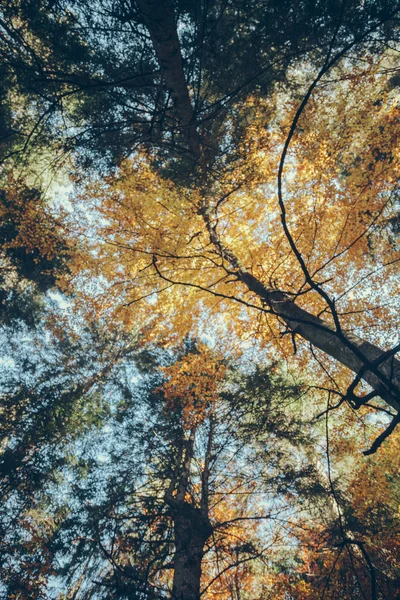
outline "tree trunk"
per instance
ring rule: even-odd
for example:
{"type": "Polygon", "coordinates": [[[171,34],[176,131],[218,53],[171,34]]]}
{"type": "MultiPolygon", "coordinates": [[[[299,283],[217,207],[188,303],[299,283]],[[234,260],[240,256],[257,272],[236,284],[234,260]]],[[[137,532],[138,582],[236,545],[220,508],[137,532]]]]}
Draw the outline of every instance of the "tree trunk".
{"type": "Polygon", "coordinates": [[[324,352],[350,369],[369,384],[388,404],[398,412],[400,411],[400,361],[374,345],[345,330],[337,331],[334,326],[315,316],[298,306],[287,296],[283,292],[267,287],[242,266],[231,250],[225,247],[218,234],[210,212],[210,207],[205,203],[200,212],[203,217],[211,241],[222,257],[229,264],[237,278],[251,291],[257,295],[263,303],[268,305],[275,314],[282,319],[293,333],[299,335],[324,352]]]}
{"type": "Polygon", "coordinates": [[[173,600],[200,600],[200,592],[201,564],[204,552],[204,545],[212,533],[212,527],[208,519],[203,516],[200,510],[187,503],[183,503],[180,507],[175,510],[174,521],[175,547],[173,589],[173,600]]]}
{"type": "MultiPolygon", "coordinates": [[[[189,485],[191,465],[193,457],[196,429],[195,425],[190,431],[188,439],[183,436],[179,445],[180,449],[175,467],[175,472],[165,496],[165,500],[170,509],[173,522],[175,542],[173,587],[172,599],[177,600],[200,600],[201,565],[206,541],[212,535],[213,531],[208,512],[208,468],[202,479],[202,500],[200,509],[191,502],[186,500],[189,485]]],[[[211,424],[206,454],[206,465],[208,465],[213,433],[213,428],[211,424]]]]}
{"type": "Polygon", "coordinates": [[[400,362],[392,356],[387,357],[387,353],[374,345],[345,330],[338,332],[334,326],[311,314],[299,307],[283,293],[267,288],[249,273],[243,272],[238,275],[248,288],[255,293],[270,306],[274,313],[284,321],[293,333],[296,333],[356,373],[364,380],[391,406],[398,412],[400,409],[400,362]]]}
{"type": "Polygon", "coordinates": [[[149,32],[165,84],[172,97],[177,114],[184,129],[184,135],[188,142],[191,153],[196,159],[200,159],[201,153],[199,139],[195,124],[194,113],[183,71],[182,58],[173,7],[172,3],[168,0],[163,1],[157,0],[138,0],[138,5],[143,17],[146,26],[149,32]]]}

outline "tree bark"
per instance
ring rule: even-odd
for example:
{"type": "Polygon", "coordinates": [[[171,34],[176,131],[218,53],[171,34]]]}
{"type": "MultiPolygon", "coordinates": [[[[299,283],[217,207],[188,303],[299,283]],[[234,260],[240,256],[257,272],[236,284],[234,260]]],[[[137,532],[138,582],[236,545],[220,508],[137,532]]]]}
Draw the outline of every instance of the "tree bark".
{"type": "Polygon", "coordinates": [[[188,503],[184,502],[180,506],[173,509],[174,516],[175,552],[174,563],[173,594],[172,596],[174,600],[200,600],[201,565],[204,553],[204,546],[207,540],[211,535],[213,530],[208,518],[204,517],[200,509],[194,507],[188,503]]]}
{"type": "Polygon", "coordinates": [[[196,159],[200,159],[201,153],[200,144],[195,122],[195,117],[188,90],[183,70],[182,58],[173,7],[171,0],[136,0],[146,26],[149,32],[165,84],[172,97],[178,117],[184,129],[184,133],[191,152],[196,159]]]}
{"type": "MultiPolygon", "coordinates": [[[[176,474],[171,480],[171,484],[166,494],[165,499],[170,508],[173,522],[175,542],[173,592],[173,600],[200,600],[201,565],[204,552],[204,545],[213,532],[213,528],[208,515],[208,488],[204,489],[204,479],[202,483],[202,505],[199,509],[190,501],[186,501],[186,496],[188,489],[194,447],[196,428],[192,428],[188,440],[181,439],[181,446],[182,450],[178,455],[176,474]]],[[[208,438],[212,440],[212,427],[208,438]]],[[[211,450],[207,445],[207,453],[211,450]]],[[[208,473],[206,479],[208,485],[208,473]]]]}
{"type": "Polygon", "coordinates": [[[400,411],[400,363],[393,355],[389,356],[380,348],[345,330],[338,331],[334,326],[308,312],[295,304],[289,297],[279,290],[268,288],[241,265],[238,259],[231,250],[225,247],[218,234],[211,215],[209,206],[205,203],[200,211],[206,226],[211,242],[218,251],[223,259],[229,264],[237,278],[279,317],[283,320],[292,332],[299,335],[324,352],[350,369],[366,382],[393,408],[398,412],[400,411]]]}
{"type": "Polygon", "coordinates": [[[299,335],[356,373],[365,381],[391,406],[398,412],[400,409],[400,361],[391,356],[387,357],[387,352],[346,330],[337,331],[334,326],[302,309],[298,306],[283,293],[266,287],[248,272],[243,271],[238,274],[239,279],[247,285],[248,289],[254,292],[285,322],[292,332],[299,335]]]}

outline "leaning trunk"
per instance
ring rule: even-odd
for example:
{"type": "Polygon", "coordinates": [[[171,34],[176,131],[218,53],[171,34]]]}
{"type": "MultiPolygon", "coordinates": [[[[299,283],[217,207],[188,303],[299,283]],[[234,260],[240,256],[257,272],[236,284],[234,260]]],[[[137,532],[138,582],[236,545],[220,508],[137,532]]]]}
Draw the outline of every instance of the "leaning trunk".
{"type": "Polygon", "coordinates": [[[332,325],[302,309],[281,292],[267,288],[249,273],[241,270],[238,275],[251,291],[255,292],[287,325],[293,333],[299,335],[359,375],[359,378],[367,382],[391,406],[398,412],[400,409],[400,362],[394,358],[394,354],[387,352],[346,330],[338,331],[332,325]]]}

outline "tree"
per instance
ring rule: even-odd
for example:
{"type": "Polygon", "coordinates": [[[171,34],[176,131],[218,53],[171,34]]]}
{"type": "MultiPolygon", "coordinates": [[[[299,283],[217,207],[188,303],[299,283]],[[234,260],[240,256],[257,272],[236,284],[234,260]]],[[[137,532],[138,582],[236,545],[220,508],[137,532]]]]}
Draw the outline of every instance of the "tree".
{"type": "MultiPolygon", "coordinates": [[[[378,599],[396,588],[397,567],[394,561],[390,571],[382,565],[385,555],[396,553],[396,459],[389,451],[384,474],[374,459],[362,470],[377,469],[379,476],[375,488],[370,487],[370,473],[359,472],[360,460],[353,466],[358,433],[339,441],[335,431],[328,456],[336,474],[322,466],[316,442],[323,432],[311,434],[308,417],[298,418],[298,407],[306,390],[289,383],[270,368],[246,374],[237,364],[231,374],[229,365],[205,346],[189,344],[180,356],[153,348],[135,355],[135,367],[129,358],[117,368],[108,384],[94,396],[95,407],[79,406],[76,418],[82,420],[82,409],[88,417],[78,428],[72,423],[72,430],[58,446],[59,462],[52,461],[52,477],[30,488],[30,504],[25,504],[3,544],[3,580],[10,592],[50,597],[55,584],[65,597],[85,598],[92,593],[101,598],[160,598],[169,597],[204,598],[275,598],[285,594],[308,599],[325,592],[349,598],[368,596],[373,575],[378,599]],[[385,517],[377,525],[375,507],[387,496],[385,517]]],[[[337,411],[335,429],[344,428],[337,411]]]]}
{"type": "Polygon", "coordinates": [[[73,321],[68,321],[67,316],[54,301],[46,300],[41,309],[42,321],[34,327],[25,323],[16,327],[2,327],[1,338],[3,343],[0,404],[1,423],[0,466],[0,496],[3,508],[0,520],[0,546],[1,550],[0,579],[10,594],[20,598],[40,597],[52,572],[52,554],[48,547],[63,515],[62,510],[55,511],[48,519],[44,510],[52,495],[45,491],[55,486],[58,477],[70,462],[66,448],[87,431],[100,426],[108,408],[101,395],[102,387],[112,376],[122,358],[135,351],[138,342],[120,332],[106,333],[99,323],[89,325],[75,311],[73,321]]]}
{"type": "Polygon", "coordinates": [[[395,590],[398,571],[395,560],[389,569],[384,566],[386,554],[396,554],[396,439],[390,441],[383,464],[372,459],[360,469],[361,458],[353,465],[358,434],[337,441],[344,424],[335,412],[335,429],[329,456],[336,473],[323,474],[316,448],[317,431],[311,437],[307,416],[299,421],[298,407],[306,390],[289,383],[271,369],[244,374],[238,364],[230,375],[226,361],[212,355],[207,347],[189,344],[179,357],[154,348],[142,351],[118,366],[105,388],[98,387],[89,405],[88,395],[69,417],[68,431],[57,438],[57,462],[49,455],[50,446],[36,446],[36,463],[42,462],[40,486],[32,480],[27,490],[15,485],[4,518],[2,581],[18,598],[51,597],[55,588],[60,591],[59,597],[139,598],[198,597],[201,574],[202,597],[262,599],[287,595],[307,599],[323,593],[346,598],[369,597],[372,573],[378,593],[370,598],[386,598],[395,590]],[[21,508],[12,525],[8,524],[20,496],[21,508]],[[376,485],[371,487],[370,468],[374,469],[376,485]],[[52,465],[51,477],[45,475],[46,463],[52,465]],[[379,507],[382,500],[386,505],[384,517],[379,507]]]}
{"type": "MultiPolygon", "coordinates": [[[[307,458],[293,458],[293,450],[310,441],[301,422],[290,414],[290,407],[300,390],[267,370],[249,375],[239,374],[227,379],[227,365],[206,347],[189,344],[178,360],[156,350],[136,357],[144,368],[138,382],[137,372],[128,362],[108,389],[110,412],[99,431],[85,434],[79,443],[69,447],[69,466],[63,468],[64,479],[58,478],[60,493],[44,491],[35,513],[30,513],[31,526],[43,543],[43,556],[50,555],[49,571],[62,580],[61,589],[81,599],[92,593],[102,598],[160,598],[164,597],[199,598],[200,578],[204,597],[230,597],[230,585],[251,596],[259,586],[249,567],[252,560],[267,565],[273,564],[277,553],[274,546],[285,538],[284,526],[289,513],[295,519],[294,498],[312,492],[316,475],[307,458]],[[49,536],[40,534],[42,522],[57,523],[49,536]],[[162,376],[148,367],[155,361],[163,363],[162,376]],[[283,498],[290,491],[293,500],[283,498]]],[[[46,595],[46,586],[39,588],[46,595]]]]}
{"type": "MultiPolygon", "coordinates": [[[[335,51],[353,39],[360,39],[370,28],[376,28],[374,43],[395,41],[397,34],[391,20],[397,5],[385,0],[370,2],[348,0],[343,6],[324,1],[317,4],[306,2],[224,2],[218,1],[132,2],[104,0],[97,2],[77,0],[16,0],[1,3],[1,42],[4,107],[4,157],[15,158],[54,139],[68,153],[79,147],[84,165],[101,155],[118,162],[140,145],[160,150],[164,163],[171,154],[182,164],[173,163],[173,171],[185,175],[193,164],[199,129],[210,166],[227,150],[228,142],[224,122],[250,93],[268,95],[274,81],[284,79],[288,66],[306,57],[316,61],[331,48],[335,51]],[[170,50],[177,63],[174,67],[161,55],[170,50]],[[179,22],[180,36],[177,36],[174,12],[179,22]],[[192,96],[193,106],[188,102],[187,85],[192,96]],[[179,73],[182,67],[185,75],[184,80],[179,73]],[[18,106],[18,112],[7,107],[18,106]]],[[[237,140],[243,126],[234,134],[237,140]]],[[[230,153],[236,153],[231,144],[230,153]]]]}
{"type": "MultiPolygon", "coordinates": [[[[383,2],[346,2],[339,6],[265,2],[157,2],[142,0],[133,3],[30,0],[3,4],[1,50],[5,67],[1,93],[8,102],[0,121],[5,130],[5,173],[51,158],[57,164],[70,156],[75,185],[75,213],[61,218],[63,227],[54,234],[41,194],[12,185],[2,199],[2,212],[6,217],[1,258],[21,285],[45,291],[56,281],[62,290],[72,292],[71,309],[76,321],[66,334],[54,320],[43,335],[64,342],[61,378],[57,360],[30,385],[7,389],[3,408],[10,422],[3,431],[12,438],[5,455],[5,486],[12,503],[20,491],[18,480],[29,470],[31,448],[49,448],[69,434],[62,421],[120,358],[119,339],[128,340],[138,327],[140,340],[175,345],[189,333],[230,341],[232,350],[253,339],[254,355],[296,353],[296,366],[307,378],[312,363],[322,375],[313,375],[312,387],[328,394],[324,417],[348,404],[369,424],[383,429],[366,453],[374,453],[398,424],[400,373],[397,359],[398,285],[395,274],[398,258],[399,107],[397,97],[398,6],[383,2]],[[87,343],[84,351],[101,371],[85,367],[77,337],[91,337],[96,319],[104,329],[100,345],[87,343]],[[54,418],[48,431],[41,395],[54,418]],[[257,47],[256,58],[248,70],[249,47],[257,47]],[[106,344],[106,365],[95,354],[106,344]],[[108,168],[104,156],[114,168],[106,179],[101,177],[108,168]],[[376,411],[384,416],[377,426],[376,411]]],[[[78,560],[79,581],[86,587],[89,573],[97,573],[105,586],[125,584],[122,577],[142,581],[150,559],[156,584],[164,587],[159,559],[144,554],[150,529],[145,525],[131,546],[126,531],[114,536],[112,524],[101,537],[98,524],[110,522],[101,509],[80,525],[97,527],[88,547],[87,568],[78,560]]],[[[357,535],[357,515],[352,525],[343,518],[344,504],[334,497],[341,539],[335,526],[330,542],[341,544],[339,556],[331,552],[322,571],[357,560],[360,567],[334,586],[344,594],[355,594],[354,580],[362,596],[369,580],[373,599],[379,594],[375,564],[381,560],[371,547],[369,534],[357,535]]],[[[191,491],[171,467],[169,481],[175,482],[165,508],[178,539],[197,537],[199,510],[205,526],[192,557],[199,567],[210,519],[197,505],[178,495],[191,491]]],[[[46,554],[55,537],[42,529],[40,514],[27,513],[26,532],[36,523],[33,545],[36,553],[26,570],[39,589],[52,561],[46,554]],[[42,573],[35,557],[43,553],[47,571],[42,573]]],[[[190,461],[194,445],[182,433],[176,444],[183,449],[176,462],[184,474],[184,457],[190,461]]],[[[315,593],[304,572],[294,574],[296,594],[315,593]]],[[[171,538],[152,521],[167,562],[171,556],[171,538]]],[[[9,583],[21,586],[21,566],[5,570],[9,583]]],[[[251,550],[220,542],[229,557],[251,550]]],[[[178,396],[182,420],[194,418],[201,406],[191,405],[187,416],[178,396]]],[[[157,485],[142,512],[159,505],[157,485]]],[[[294,580],[281,577],[279,593],[287,593],[294,580]]],[[[13,297],[8,274],[3,281],[8,299],[13,297]]],[[[310,557],[315,558],[315,537],[309,535],[310,557]]],[[[46,463],[39,479],[46,482],[51,460],[46,463]]],[[[355,428],[355,420],[350,410],[346,425],[355,428]]],[[[26,497],[31,494],[30,477],[25,478],[26,497]]],[[[386,589],[394,589],[395,571],[386,589]]],[[[202,371],[214,368],[211,357],[202,371]]],[[[181,560],[180,573],[191,568],[181,560]]],[[[197,582],[199,569],[188,578],[197,582]]],[[[207,377],[194,385],[206,386],[207,377]]]]}
{"type": "MultiPolygon", "coordinates": [[[[131,140],[130,153],[134,144],[151,145],[155,163],[161,173],[168,173],[181,183],[183,173],[191,172],[189,188],[198,190],[202,199],[196,201],[196,209],[225,270],[231,272],[233,277],[283,322],[287,328],[355,372],[357,376],[346,393],[355,406],[365,401],[354,395],[359,380],[363,379],[397,411],[398,365],[393,355],[345,331],[335,305],[334,293],[318,281],[308,267],[303,248],[298,248],[289,221],[282,189],[285,160],[294,143],[294,135],[313,94],[325,75],[335,69],[342,83],[365,76],[378,78],[375,58],[391,79],[394,66],[380,61],[387,43],[396,42],[396,6],[389,8],[385,3],[369,5],[343,5],[339,13],[331,13],[329,7],[321,5],[321,15],[312,14],[315,30],[305,36],[300,27],[296,36],[289,25],[277,39],[278,55],[262,54],[271,47],[272,31],[243,25],[243,40],[251,39],[252,30],[260,36],[260,58],[256,60],[257,68],[248,81],[243,76],[244,65],[239,60],[237,72],[240,93],[228,91],[225,95],[229,101],[227,110],[222,99],[214,96],[214,86],[230,84],[223,78],[210,82],[211,73],[217,67],[215,49],[204,50],[215,23],[217,5],[196,13],[191,5],[180,7],[179,15],[193,21],[193,27],[183,25],[180,42],[172,3],[162,3],[155,18],[152,3],[140,2],[127,12],[124,6],[103,4],[104,18],[113,31],[128,24],[137,35],[138,44],[127,57],[131,62],[138,52],[146,64],[151,65],[150,76],[162,77],[160,91],[171,99],[161,117],[161,129],[166,126],[165,133],[153,140],[147,128],[159,122],[156,106],[162,97],[145,87],[143,63],[139,62],[138,82],[139,98],[133,94],[134,114],[143,103],[149,102],[148,115],[131,140]],[[288,290],[284,280],[280,286],[269,285],[262,274],[254,274],[221,236],[214,212],[219,200],[234,199],[233,191],[254,174],[246,171],[242,145],[247,143],[252,132],[259,134],[258,122],[272,127],[274,110],[254,111],[252,99],[263,91],[252,87],[264,82],[268,88],[266,99],[274,96],[272,85],[276,78],[262,79],[276,59],[280,65],[280,76],[284,76],[290,63],[285,47],[294,47],[295,58],[320,60],[321,67],[294,113],[274,157],[278,174],[278,207],[281,217],[289,258],[294,258],[303,279],[298,286],[288,290]],[[314,297],[317,308],[332,316],[324,322],[314,313],[296,304],[286,292],[297,295],[300,291],[314,297]],[[204,52],[204,57],[184,60],[188,48],[193,43],[193,34],[204,52]],[[218,185],[233,170],[232,187],[223,190],[217,201],[218,185]],[[198,83],[198,103],[193,105],[190,95],[194,80],[198,83]],[[356,64],[365,59],[370,66],[363,70],[356,64]],[[207,112],[201,113],[200,97],[207,112]],[[218,110],[214,116],[212,107],[216,101],[218,110]],[[180,166],[176,167],[178,154],[181,150],[180,166]],[[178,119],[177,130],[170,120],[178,119]],[[343,74],[344,56],[348,62],[343,74]],[[140,95],[145,90],[147,101],[140,95]],[[201,16],[203,29],[199,32],[201,16]]],[[[94,113],[85,96],[87,90],[119,86],[118,79],[91,81],[85,62],[89,55],[102,73],[109,65],[103,51],[102,27],[91,4],[86,10],[77,2],[70,8],[55,2],[47,12],[41,2],[30,2],[27,7],[17,4],[4,12],[4,52],[11,71],[21,83],[21,91],[24,102],[37,97],[37,85],[55,87],[56,98],[49,92],[43,114],[55,114],[61,97],[84,93],[84,98],[75,116],[73,102],[68,117],[83,125],[94,113]],[[62,44],[52,56],[55,64],[48,64],[48,53],[54,42],[47,29],[58,19],[57,24],[71,39],[72,56],[62,44]],[[75,52],[86,47],[77,69],[75,52]],[[14,46],[27,36],[28,40],[19,52],[14,46]],[[73,65],[74,75],[61,77],[73,65]],[[71,29],[71,21],[80,25],[71,29]]],[[[239,4],[234,11],[222,9],[218,32],[225,39],[236,39],[231,29],[249,19],[239,4]]],[[[392,153],[377,148],[371,155],[372,165],[390,164],[391,176],[381,182],[387,185],[375,197],[393,193],[393,182],[396,177],[396,162],[392,153]]],[[[259,24],[268,10],[279,20],[288,18],[286,4],[282,13],[273,5],[262,8],[257,4],[252,18],[259,24]]],[[[332,173],[331,195],[349,168],[355,172],[355,164],[350,162],[344,170],[332,173]]],[[[385,209],[380,206],[372,211],[366,230],[383,225],[379,218],[385,209]]],[[[368,114],[374,113],[382,101],[369,97],[368,114]]],[[[373,131],[387,141],[387,129],[381,124],[373,131]]],[[[106,109],[119,114],[118,99],[106,109]]],[[[339,151],[332,158],[338,168],[343,153],[339,151]]],[[[372,168],[369,179],[365,184],[370,189],[376,168],[372,168]]],[[[224,62],[220,64],[232,80],[233,75],[224,62]]],[[[308,245],[312,239],[313,226],[308,225],[308,245]]],[[[387,221],[395,222],[397,214],[385,215],[387,221]]],[[[120,131],[126,131],[126,121],[122,118],[120,131]]],[[[295,20],[298,14],[291,9],[289,13],[295,20]]],[[[310,180],[302,183],[302,189],[311,184],[310,180]]],[[[132,116],[129,121],[134,124],[138,117],[132,116]]],[[[334,257],[330,256],[324,262],[330,264],[334,257]]],[[[264,183],[268,182],[268,174],[264,172],[264,183]]],[[[114,55],[113,64],[121,65],[114,55]]],[[[365,221],[365,211],[358,216],[365,221]]],[[[360,233],[364,241],[368,233],[360,233]]]]}
{"type": "MultiPolygon", "coordinates": [[[[368,35],[374,40],[378,24],[360,36],[350,39],[335,55],[332,49],[299,106],[278,89],[266,99],[250,95],[227,119],[228,127],[237,134],[237,123],[249,122],[245,135],[235,139],[236,156],[224,155],[225,165],[208,162],[205,140],[197,129],[188,133],[188,145],[196,144],[197,169],[186,185],[161,178],[144,154],[138,154],[122,166],[115,183],[101,184],[91,194],[106,225],[100,233],[100,252],[96,267],[109,281],[106,291],[129,322],[128,306],[162,291],[172,311],[179,319],[179,306],[210,294],[210,302],[231,300],[242,306],[225,318],[239,319],[244,307],[255,309],[277,336],[280,322],[292,337],[299,336],[357,374],[353,380],[344,375],[344,385],[335,384],[333,393],[356,408],[378,395],[398,412],[398,362],[394,356],[399,347],[381,351],[379,344],[365,341],[352,330],[360,322],[359,311],[366,312],[365,327],[370,325],[369,313],[380,309],[373,292],[367,300],[368,289],[385,281],[381,294],[396,294],[397,284],[392,274],[399,255],[387,228],[396,218],[398,163],[396,158],[397,108],[391,86],[393,67],[391,51],[372,55],[368,35]],[[283,176],[289,150],[291,163],[290,177],[286,182],[290,200],[283,199],[283,176]],[[279,102],[288,107],[283,116],[274,120],[279,102]],[[337,79],[323,85],[323,76],[330,71],[337,79]],[[372,387],[355,393],[362,379],[372,387]],[[327,127],[333,142],[326,148],[327,127]],[[184,298],[178,298],[183,285],[187,287],[184,298]],[[370,81],[369,92],[365,94],[365,78],[370,81]],[[180,286],[179,293],[174,296],[171,287],[180,286]],[[278,177],[277,195],[272,187],[278,177]],[[258,217],[264,214],[264,226],[258,217]],[[357,294],[356,302],[348,301],[357,294]]],[[[187,104],[180,122],[186,123],[190,97],[183,70],[176,53],[164,69],[171,69],[185,95],[175,106],[187,104]]],[[[147,23],[160,64],[168,59],[164,52],[151,23],[147,23]]],[[[389,327],[397,327],[397,311],[395,307],[385,314],[389,327]]],[[[159,31],[171,27],[169,19],[159,31]]]]}
{"type": "MultiPolygon", "coordinates": [[[[286,582],[286,592],[295,598],[309,599],[322,596],[327,599],[340,597],[345,598],[398,598],[399,583],[398,544],[398,475],[396,467],[397,458],[392,455],[397,443],[397,431],[382,449],[379,455],[379,461],[372,457],[358,465],[359,457],[355,459],[356,464],[350,469],[346,460],[346,475],[339,477],[335,484],[336,496],[340,502],[342,523],[352,532],[348,535],[338,532],[338,523],[334,521],[327,527],[316,526],[295,531],[301,540],[302,551],[297,568],[297,576],[286,582]],[[343,485],[345,477],[348,483],[343,485]]],[[[344,451],[337,448],[335,453],[344,451]]]]}
{"type": "Polygon", "coordinates": [[[50,210],[41,191],[37,189],[28,187],[10,176],[1,193],[0,202],[1,225],[0,230],[0,259],[1,263],[0,286],[0,321],[3,326],[16,326],[24,322],[32,327],[40,320],[39,315],[44,293],[56,288],[58,277],[68,272],[67,264],[73,250],[68,245],[62,227],[50,210]]]}

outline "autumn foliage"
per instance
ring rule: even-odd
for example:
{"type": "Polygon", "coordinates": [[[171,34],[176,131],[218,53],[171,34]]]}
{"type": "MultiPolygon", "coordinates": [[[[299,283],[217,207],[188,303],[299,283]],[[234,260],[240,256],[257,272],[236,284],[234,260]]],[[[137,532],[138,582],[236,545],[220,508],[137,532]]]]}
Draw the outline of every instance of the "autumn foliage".
{"type": "Polygon", "coordinates": [[[161,599],[192,600],[388,600],[400,598],[398,424],[400,420],[399,303],[400,162],[399,5],[385,0],[306,3],[265,1],[119,0],[15,0],[0,7],[1,84],[0,303],[0,385],[0,495],[5,508],[0,520],[0,596],[18,600],[161,599]]]}

